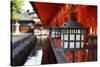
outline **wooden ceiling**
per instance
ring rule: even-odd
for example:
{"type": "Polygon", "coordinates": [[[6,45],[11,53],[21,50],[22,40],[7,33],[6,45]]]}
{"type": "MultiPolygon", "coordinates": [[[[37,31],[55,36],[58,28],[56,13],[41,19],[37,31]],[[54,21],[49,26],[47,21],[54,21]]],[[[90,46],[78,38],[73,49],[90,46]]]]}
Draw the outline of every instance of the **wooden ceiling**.
{"type": "Polygon", "coordinates": [[[57,3],[53,3],[41,2],[40,2],[30,2],[34,8],[34,9],[38,15],[41,21],[44,25],[49,25],[49,24],[54,18],[57,14],[58,12],[61,8],[62,7],[65,5],[63,4],[58,3],[60,4],[57,3]]]}
{"type": "MultiPolygon", "coordinates": [[[[57,3],[53,3],[41,2],[30,2],[33,7],[35,11],[39,17],[43,25],[50,26],[48,27],[53,27],[55,24],[55,19],[59,20],[57,22],[57,23],[59,26],[63,26],[62,25],[65,21],[69,21],[70,14],[66,15],[69,9],[69,5],[67,9],[62,9],[65,7],[67,7],[66,4],[57,3]],[[58,17],[60,18],[57,18],[58,17]]],[[[81,5],[76,5],[78,6],[76,11],[77,13],[78,19],[77,19],[79,23],[80,23],[85,27],[91,28],[92,26],[96,31],[97,29],[97,7],[95,6],[81,5]]]]}

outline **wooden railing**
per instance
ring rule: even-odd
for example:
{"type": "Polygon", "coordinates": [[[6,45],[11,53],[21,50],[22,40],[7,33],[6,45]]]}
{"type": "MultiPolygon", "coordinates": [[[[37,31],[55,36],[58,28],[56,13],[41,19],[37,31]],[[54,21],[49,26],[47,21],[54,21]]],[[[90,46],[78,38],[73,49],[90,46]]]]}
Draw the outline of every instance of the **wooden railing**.
{"type": "MultiPolygon", "coordinates": [[[[35,46],[35,42],[36,42],[36,37],[33,36],[29,36],[28,38],[26,38],[24,40],[20,40],[20,43],[17,42],[18,45],[16,47],[13,47],[14,45],[12,45],[12,47],[11,47],[11,64],[12,66],[20,66],[20,65],[23,65],[25,63],[26,59],[32,49],[35,46]],[[23,41],[21,42],[21,41],[23,41]]],[[[15,45],[16,45],[16,44],[15,45]]]]}

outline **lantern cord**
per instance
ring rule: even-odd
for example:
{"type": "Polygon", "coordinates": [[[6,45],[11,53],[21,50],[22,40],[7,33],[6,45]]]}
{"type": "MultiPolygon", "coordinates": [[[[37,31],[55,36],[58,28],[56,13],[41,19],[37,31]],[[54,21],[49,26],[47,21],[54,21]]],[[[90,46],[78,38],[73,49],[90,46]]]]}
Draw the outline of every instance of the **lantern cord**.
{"type": "Polygon", "coordinates": [[[77,21],[76,18],[76,11],[75,13],[76,6],[75,5],[71,5],[71,14],[70,15],[71,21],[77,21]]]}

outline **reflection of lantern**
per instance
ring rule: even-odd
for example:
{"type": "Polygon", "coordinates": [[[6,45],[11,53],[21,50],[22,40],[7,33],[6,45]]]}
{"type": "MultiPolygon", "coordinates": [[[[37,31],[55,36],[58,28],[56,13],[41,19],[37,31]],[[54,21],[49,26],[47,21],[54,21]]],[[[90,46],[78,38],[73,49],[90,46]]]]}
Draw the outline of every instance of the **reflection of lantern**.
{"type": "Polygon", "coordinates": [[[61,36],[61,32],[59,31],[61,31],[59,27],[54,27],[56,28],[52,28],[51,32],[52,30],[51,35],[52,38],[56,38],[61,36]]]}
{"type": "Polygon", "coordinates": [[[75,10],[75,8],[78,8],[76,6],[72,5],[71,6],[71,11],[73,12],[70,12],[70,22],[64,22],[63,26],[61,28],[61,47],[65,50],[63,51],[67,54],[66,55],[72,56],[68,58],[71,58],[70,61],[73,62],[87,61],[88,60],[90,48],[88,42],[88,29],[84,28],[78,21],[77,23],[78,18],[77,20],[78,16],[75,10]]]}
{"type": "Polygon", "coordinates": [[[67,22],[63,24],[63,26],[61,32],[61,42],[62,48],[83,48],[84,46],[84,42],[86,41],[84,37],[85,37],[85,33],[86,31],[85,30],[87,29],[83,28],[83,26],[77,22],[73,21],[69,22],[67,24],[67,22]]]}
{"type": "Polygon", "coordinates": [[[55,24],[54,28],[51,29],[51,36],[52,38],[56,38],[61,37],[61,30],[57,23],[57,19],[55,20],[55,24]]]}
{"type": "Polygon", "coordinates": [[[88,54],[88,60],[91,61],[96,61],[97,59],[97,36],[95,35],[89,35],[88,38],[88,44],[90,49],[89,50],[89,54],[88,52],[89,56],[88,54]]]}

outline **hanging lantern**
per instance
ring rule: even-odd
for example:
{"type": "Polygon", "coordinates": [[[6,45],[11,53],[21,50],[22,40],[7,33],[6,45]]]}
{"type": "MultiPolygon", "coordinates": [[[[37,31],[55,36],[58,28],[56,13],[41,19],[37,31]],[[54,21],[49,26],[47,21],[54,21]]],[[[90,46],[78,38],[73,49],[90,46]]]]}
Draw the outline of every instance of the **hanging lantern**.
{"type": "Polygon", "coordinates": [[[86,31],[84,30],[86,30],[82,25],[77,22],[73,21],[69,22],[65,22],[62,27],[61,34],[61,42],[62,48],[83,48],[84,47],[85,37],[86,36],[85,33],[86,31]]]}
{"type": "Polygon", "coordinates": [[[70,22],[64,22],[64,23],[61,30],[61,44],[62,48],[84,48],[84,46],[86,43],[87,39],[84,37],[88,36],[86,35],[87,31],[86,32],[87,29],[82,26],[78,21],[77,23],[76,13],[74,11],[74,7],[76,7],[72,5],[72,11],[70,17],[71,17],[70,20],[71,18],[70,22]]]}

